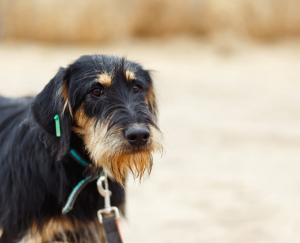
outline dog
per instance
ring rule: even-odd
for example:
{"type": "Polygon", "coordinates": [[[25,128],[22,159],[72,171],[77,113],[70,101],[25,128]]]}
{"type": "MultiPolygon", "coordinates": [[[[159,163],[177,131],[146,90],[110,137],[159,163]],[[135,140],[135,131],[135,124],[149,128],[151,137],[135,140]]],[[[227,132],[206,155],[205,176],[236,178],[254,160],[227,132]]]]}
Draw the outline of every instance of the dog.
{"type": "Polygon", "coordinates": [[[106,242],[105,235],[97,217],[97,211],[104,207],[104,200],[98,193],[96,183],[89,183],[78,196],[72,211],[62,215],[62,209],[74,187],[88,175],[98,175],[104,171],[109,175],[109,184],[112,194],[111,203],[124,213],[125,197],[125,185],[127,174],[131,171],[135,178],[140,178],[151,171],[153,161],[152,152],[162,150],[162,134],[157,124],[157,107],[151,74],[139,64],[117,56],[97,55],[89,55],[81,57],[65,68],[60,68],[55,76],[36,97],[28,97],[17,99],[0,97],[0,229],[2,230],[1,243],[30,242],[40,243],[59,242],[93,243],[106,242]],[[82,166],[70,153],[70,148],[88,163],[87,167],[82,166]],[[59,118],[60,134],[58,136],[54,118],[57,114],[59,118]]]}

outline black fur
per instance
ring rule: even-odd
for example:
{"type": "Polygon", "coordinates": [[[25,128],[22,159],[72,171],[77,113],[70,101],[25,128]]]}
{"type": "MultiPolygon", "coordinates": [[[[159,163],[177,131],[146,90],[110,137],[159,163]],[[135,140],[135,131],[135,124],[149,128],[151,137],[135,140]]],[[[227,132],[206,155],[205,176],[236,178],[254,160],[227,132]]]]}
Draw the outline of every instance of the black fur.
{"type": "MultiPolygon", "coordinates": [[[[116,126],[125,128],[134,123],[152,124],[155,128],[155,100],[147,104],[145,97],[152,83],[149,73],[137,64],[118,57],[94,55],[95,56],[83,56],[67,68],[61,68],[57,74],[35,98],[12,99],[0,97],[0,226],[3,230],[3,234],[0,239],[1,243],[18,242],[35,223],[41,227],[48,220],[61,215],[61,211],[70,193],[77,183],[90,173],[97,173],[97,169],[88,170],[74,161],[68,152],[69,147],[74,148],[87,162],[94,164],[85,149],[83,139],[71,129],[77,126],[73,116],[80,106],[84,106],[84,111],[87,117],[101,121],[109,119],[109,130],[116,126]],[[112,87],[105,87],[96,82],[97,75],[104,72],[114,73],[112,87]],[[135,71],[136,78],[134,82],[124,82],[124,71],[127,67],[135,71]],[[59,138],[55,136],[54,115],[59,113],[60,119],[62,136],[59,138]],[[94,96],[91,92],[99,87],[106,94],[99,97],[94,96]],[[67,88],[68,106],[62,95],[64,84],[67,88]],[[132,93],[132,85],[136,85],[142,90],[136,94],[132,93]]],[[[87,222],[94,219],[98,210],[103,208],[103,199],[99,194],[96,187],[96,183],[91,183],[80,193],[72,211],[65,216],[73,220],[87,222]]],[[[114,181],[110,181],[110,188],[112,192],[112,204],[123,209],[125,201],[125,192],[123,187],[114,181]]]]}

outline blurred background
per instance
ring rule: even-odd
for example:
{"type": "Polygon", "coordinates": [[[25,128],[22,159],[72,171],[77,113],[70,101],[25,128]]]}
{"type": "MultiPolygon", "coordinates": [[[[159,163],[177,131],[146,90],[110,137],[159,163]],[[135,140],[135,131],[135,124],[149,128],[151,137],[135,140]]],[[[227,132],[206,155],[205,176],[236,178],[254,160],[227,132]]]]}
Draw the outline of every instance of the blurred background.
{"type": "Polygon", "coordinates": [[[160,110],[160,127],[164,134],[165,151],[163,156],[156,155],[152,175],[141,184],[130,179],[128,184],[127,219],[121,220],[121,228],[125,242],[138,243],[180,243],[184,242],[193,243],[295,243],[300,241],[300,29],[300,0],[151,0],[145,1],[125,0],[0,0],[0,94],[15,97],[37,94],[55,74],[60,66],[66,66],[83,54],[107,54],[120,55],[139,62],[153,72],[160,110]]]}

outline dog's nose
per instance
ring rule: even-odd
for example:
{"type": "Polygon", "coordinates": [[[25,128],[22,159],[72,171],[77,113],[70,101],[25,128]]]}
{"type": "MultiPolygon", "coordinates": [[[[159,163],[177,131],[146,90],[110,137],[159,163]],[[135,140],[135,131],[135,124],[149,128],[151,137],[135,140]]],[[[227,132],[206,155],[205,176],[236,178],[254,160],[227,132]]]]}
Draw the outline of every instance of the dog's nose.
{"type": "Polygon", "coordinates": [[[146,144],[149,139],[150,135],[150,132],[148,127],[145,126],[141,127],[129,128],[129,129],[125,131],[125,137],[129,142],[131,145],[136,146],[142,146],[146,144]]]}

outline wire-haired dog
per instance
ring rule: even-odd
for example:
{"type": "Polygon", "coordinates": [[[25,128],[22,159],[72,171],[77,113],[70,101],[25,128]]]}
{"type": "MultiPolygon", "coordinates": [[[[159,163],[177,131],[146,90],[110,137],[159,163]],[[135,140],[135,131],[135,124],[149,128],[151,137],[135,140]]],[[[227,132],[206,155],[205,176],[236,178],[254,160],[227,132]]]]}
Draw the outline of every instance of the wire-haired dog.
{"type": "Polygon", "coordinates": [[[156,114],[157,110],[152,82],[149,72],[136,63],[115,56],[94,55],[92,56],[83,56],[66,68],[61,68],[54,78],[49,82],[40,94],[33,98],[13,99],[0,97],[0,228],[2,232],[1,243],[22,242],[80,242],[84,243],[105,242],[97,216],[97,210],[103,208],[103,198],[99,195],[95,183],[90,183],[79,195],[73,209],[70,213],[62,215],[61,211],[70,193],[80,180],[89,174],[99,174],[103,168],[110,176],[110,188],[112,192],[112,204],[122,209],[125,202],[124,184],[129,169],[138,179],[146,172],[150,172],[152,164],[152,151],[161,150],[161,134],[156,123],[156,114]],[[87,169],[79,164],[69,152],[70,147],[90,164],[87,169]],[[60,117],[61,136],[57,138],[54,117],[57,113],[60,117]]]}

